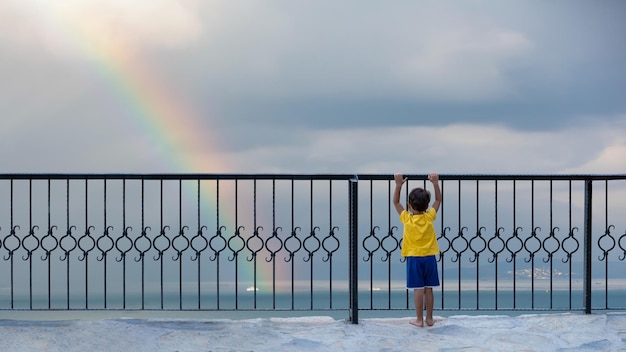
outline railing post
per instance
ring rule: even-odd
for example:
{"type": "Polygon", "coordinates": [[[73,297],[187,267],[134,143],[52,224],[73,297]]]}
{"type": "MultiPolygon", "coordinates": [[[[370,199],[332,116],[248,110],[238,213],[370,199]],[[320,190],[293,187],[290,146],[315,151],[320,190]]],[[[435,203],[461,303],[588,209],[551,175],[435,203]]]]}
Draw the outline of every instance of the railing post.
{"type": "Polygon", "coordinates": [[[350,299],[349,306],[349,321],[354,324],[358,324],[358,312],[359,308],[358,303],[358,223],[358,178],[355,174],[355,177],[349,180],[349,222],[350,226],[349,233],[349,295],[350,299]]]}
{"type": "Polygon", "coordinates": [[[584,284],[583,293],[585,314],[591,314],[592,298],[592,192],[593,184],[591,179],[586,179],[585,182],[584,211],[584,277],[584,284]]]}

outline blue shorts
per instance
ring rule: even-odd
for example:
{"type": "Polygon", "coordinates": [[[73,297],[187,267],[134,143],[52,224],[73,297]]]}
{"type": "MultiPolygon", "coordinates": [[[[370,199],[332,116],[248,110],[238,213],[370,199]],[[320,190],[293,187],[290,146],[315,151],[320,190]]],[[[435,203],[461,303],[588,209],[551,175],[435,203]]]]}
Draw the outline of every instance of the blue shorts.
{"type": "Polygon", "coordinates": [[[432,256],[420,257],[407,257],[406,260],[407,289],[422,289],[428,287],[435,287],[440,285],[438,274],[436,257],[433,254],[432,256]]]}

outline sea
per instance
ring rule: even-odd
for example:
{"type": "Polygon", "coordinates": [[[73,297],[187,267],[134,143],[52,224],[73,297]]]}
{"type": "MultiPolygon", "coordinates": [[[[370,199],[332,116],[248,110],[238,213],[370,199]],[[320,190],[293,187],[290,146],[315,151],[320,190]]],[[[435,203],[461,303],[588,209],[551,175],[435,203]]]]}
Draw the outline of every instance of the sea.
{"type": "MultiPolygon", "coordinates": [[[[31,295],[25,292],[13,293],[13,300],[3,289],[0,296],[0,318],[5,319],[41,319],[52,320],[75,319],[95,319],[129,317],[136,318],[241,319],[276,317],[327,316],[337,319],[350,319],[350,295],[345,282],[339,283],[334,287],[322,287],[314,283],[301,283],[292,287],[253,286],[239,287],[225,285],[218,290],[199,290],[189,285],[173,290],[168,288],[163,290],[131,291],[126,292],[113,290],[105,296],[103,292],[88,292],[56,293],[49,295],[31,295]]],[[[567,280],[559,280],[555,282],[500,282],[497,291],[493,284],[471,281],[461,282],[461,290],[457,284],[434,288],[435,304],[435,316],[500,314],[511,315],[576,311],[584,312],[585,295],[578,284],[571,291],[567,280]]],[[[403,282],[360,282],[358,297],[358,318],[408,317],[414,315],[413,292],[402,287],[403,282]]],[[[593,282],[591,293],[592,311],[626,310],[626,282],[612,280],[610,289],[601,281],[593,282]]]]}

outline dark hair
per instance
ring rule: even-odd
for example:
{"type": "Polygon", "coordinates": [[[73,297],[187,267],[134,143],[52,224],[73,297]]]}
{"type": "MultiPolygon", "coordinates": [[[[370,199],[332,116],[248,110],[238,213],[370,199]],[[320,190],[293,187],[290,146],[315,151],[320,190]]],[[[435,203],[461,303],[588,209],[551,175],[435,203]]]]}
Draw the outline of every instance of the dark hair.
{"type": "Polygon", "coordinates": [[[414,210],[420,212],[426,211],[429,205],[430,201],[430,193],[426,190],[422,188],[415,188],[409,193],[408,202],[413,209],[414,210]]]}

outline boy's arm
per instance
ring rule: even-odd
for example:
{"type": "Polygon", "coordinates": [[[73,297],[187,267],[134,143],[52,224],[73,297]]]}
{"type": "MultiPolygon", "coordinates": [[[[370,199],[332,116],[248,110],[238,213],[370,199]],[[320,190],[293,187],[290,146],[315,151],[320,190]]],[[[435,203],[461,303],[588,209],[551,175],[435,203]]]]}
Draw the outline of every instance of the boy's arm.
{"type": "Polygon", "coordinates": [[[439,186],[438,179],[438,174],[434,173],[431,173],[428,177],[432,184],[433,184],[435,195],[435,200],[432,206],[435,210],[437,213],[442,202],[442,194],[439,186]]]}
{"type": "Polygon", "coordinates": [[[396,210],[398,214],[403,213],[401,212],[405,210],[403,206],[400,202],[400,193],[403,183],[408,179],[403,179],[402,174],[396,174],[394,175],[395,185],[395,189],[393,195],[393,203],[396,210]]]}

